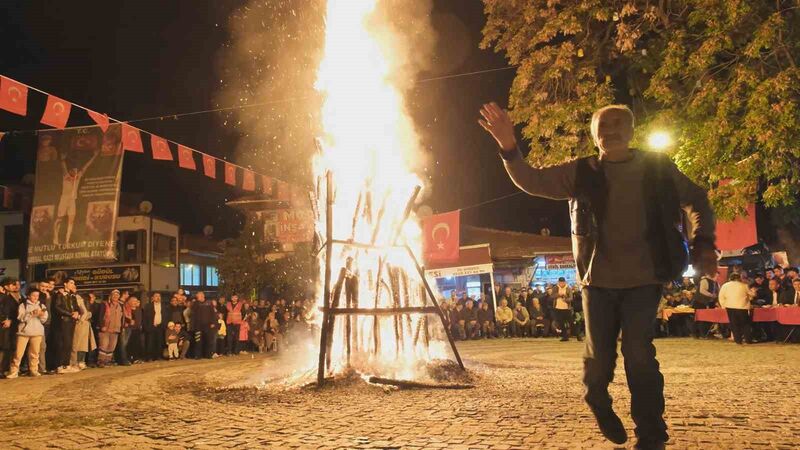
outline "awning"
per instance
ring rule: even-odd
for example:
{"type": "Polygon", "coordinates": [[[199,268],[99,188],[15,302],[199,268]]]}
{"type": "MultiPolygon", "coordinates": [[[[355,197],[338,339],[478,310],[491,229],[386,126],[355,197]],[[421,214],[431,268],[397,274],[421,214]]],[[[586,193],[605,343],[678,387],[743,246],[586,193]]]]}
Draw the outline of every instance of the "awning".
{"type": "Polygon", "coordinates": [[[480,244],[482,245],[466,246],[460,247],[459,258],[456,262],[441,264],[430,264],[426,269],[426,275],[433,278],[452,277],[474,275],[493,272],[493,265],[491,257],[489,244],[480,244]]]}

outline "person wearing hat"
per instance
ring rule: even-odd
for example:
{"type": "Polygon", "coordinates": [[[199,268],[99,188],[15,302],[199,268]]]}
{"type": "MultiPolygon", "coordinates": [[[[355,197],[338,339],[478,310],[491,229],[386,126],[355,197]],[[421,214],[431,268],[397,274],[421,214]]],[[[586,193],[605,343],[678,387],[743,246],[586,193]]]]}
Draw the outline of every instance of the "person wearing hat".
{"type": "Polygon", "coordinates": [[[2,289],[2,293],[0,293],[0,378],[5,378],[5,374],[10,368],[12,355],[15,349],[16,328],[18,308],[18,304],[15,298],[11,294],[17,284],[17,280],[12,277],[5,277],[0,282],[0,289],[2,289]]]}

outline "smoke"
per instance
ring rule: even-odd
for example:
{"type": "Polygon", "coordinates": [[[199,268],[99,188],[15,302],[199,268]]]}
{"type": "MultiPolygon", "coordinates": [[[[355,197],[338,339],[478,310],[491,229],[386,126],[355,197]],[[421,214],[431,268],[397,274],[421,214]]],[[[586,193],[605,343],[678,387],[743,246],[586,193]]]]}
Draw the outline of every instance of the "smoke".
{"type": "MultiPolygon", "coordinates": [[[[220,53],[217,62],[220,85],[215,99],[218,106],[261,104],[265,105],[234,110],[221,115],[221,125],[239,135],[238,145],[232,155],[232,159],[255,170],[303,185],[309,185],[311,178],[311,160],[315,151],[313,140],[321,135],[320,113],[322,100],[314,86],[324,47],[326,2],[301,0],[250,0],[232,14],[227,23],[230,38],[220,53]]],[[[431,19],[432,0],[376,0],[376,8],[368,27],[392,57],[392,83],[405,94],[409,93],[420,73],[430,69],[437,40],[431,19]]],[[[418,138],[413,150],[413,168],[420,173],[427,164],[418,138]]]]}
{"type": "Polygon", "coordinates": [[[215,99],[221,105],[244,105],[267,103],[262,106],[234,110],[222,117],[221,125],[236,132],[240,138],[232,158],[241,164],[290,182],[306,184],[310,178],[310,160],[314,150],[313,140],[319,133],[319,119],[320,99],[313,87],[324,38],[324,2],[301,0],[268,1],[262,0],[251,0],[230,16],[227,27],[231,38],[219,55],[218,66],[220,86],[215,99]]]}

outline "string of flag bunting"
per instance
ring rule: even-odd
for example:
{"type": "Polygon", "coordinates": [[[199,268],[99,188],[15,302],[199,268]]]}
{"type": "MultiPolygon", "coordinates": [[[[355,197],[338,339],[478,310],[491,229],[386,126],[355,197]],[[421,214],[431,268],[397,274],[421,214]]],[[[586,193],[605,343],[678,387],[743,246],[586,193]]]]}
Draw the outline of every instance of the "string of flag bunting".
{"type": "MultiPolygon", "coordinates": [[[[122,130],[122,146],[125,151],[144,154],[145,150],[143,135],[148,135],[152,159],[162,161],[175,161],[170,144],[176,146],[178,166],[184,169],[198,171],[194,154],[200,154],[204,175],[217,180],[217,160],[223,164],[223,178],[225,183],[232,186],[237,186],[237,168],[242,170],[242,190],[254,192],[257,186],[256,178],[259,178],[262,194],[269,196],[274,196],[277,200],[286,201],[290,199],[292,186],[288,183],[273,177],[258,173],[250,169],[189,147],[138,128],[125,121],[121,121],[46,92],[0,74],[0,109],[24,117],[28,116],[28,95],[31,90],[46,95],[46,102],[40,123],[56,129],[81,128],[99,126],[105,133],[111,122],[121,124],[122,130]],[[66,127],[74,107],[84,110],[96,125],[66,127]]],[[[0,132],[1,140],[6,132],[0,132]]]]}

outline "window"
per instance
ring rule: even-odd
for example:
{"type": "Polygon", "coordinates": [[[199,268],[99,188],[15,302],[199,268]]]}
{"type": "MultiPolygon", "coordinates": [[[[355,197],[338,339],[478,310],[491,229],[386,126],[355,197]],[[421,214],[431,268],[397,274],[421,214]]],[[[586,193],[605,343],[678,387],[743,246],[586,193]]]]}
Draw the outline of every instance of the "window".
{"type": "Polygon", "coordinates": [[[121,263],[144,263],[146,258],[145,255],[145,237],[146,235],[144,230],[130,230],[128,231],[121,231],[117,232],[117,260],[121,263]]]}
{"type": "Polygon", "coordinates": [[[199,265],[191,264],[180,264],[180,284],[183,286],[201,286],[200,275],[201,271],[199,265]]]}
{"type": "Polygon", "coordinates": [[[206,280],[205,285],[207,286],[214,287],[219,286],[218,273],[217,268],[213,266],[206,266],[206,280]]]}
{"type": "Polygon", "coordinates": [[[176,267],[177,259],[177,253],[176,249],[177,245],[177,241],[175,237],[165,235],[158,233],[153,233],[152,262],[155,265],[166,267],[176,267]]]}

